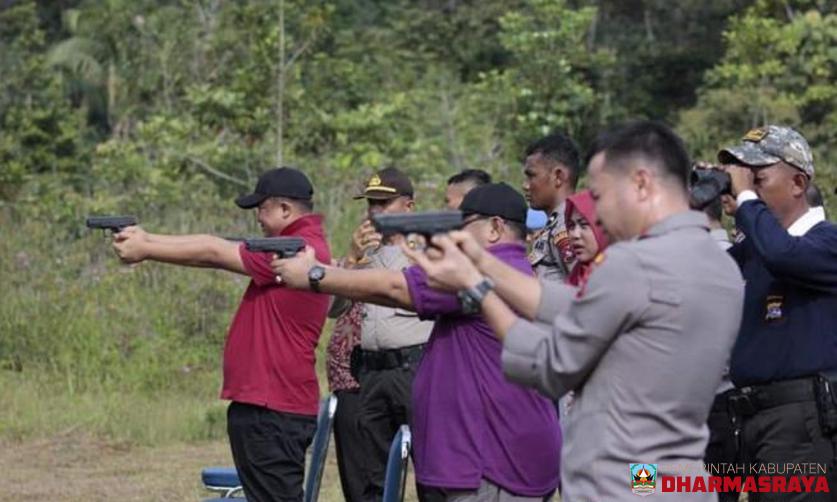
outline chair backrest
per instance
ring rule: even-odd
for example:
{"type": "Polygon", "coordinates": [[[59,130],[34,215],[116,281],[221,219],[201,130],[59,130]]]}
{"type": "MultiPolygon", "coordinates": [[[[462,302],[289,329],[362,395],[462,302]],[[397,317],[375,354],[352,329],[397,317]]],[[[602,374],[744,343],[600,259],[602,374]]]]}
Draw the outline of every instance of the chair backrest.
{"type": "Polygon", "coordinates": [[[321,480],[327,455],[328,448],[333,424],[333,420],[337,405],[337,396],[331,395],[321,402],[320,409],[318,416],[316,433],[313,440],[311,458],[307,474],[304,492],[304,502],[316,502],[318,498],[321,480]]]}
{"type": "Polygon", "coordinates": [[[408,425],[401,425],[394,437],[390,448],[385,473],[383,502],[398,502],[403,501],[404,497],[410,452],[411,448],[411,433],[408,425]]]}

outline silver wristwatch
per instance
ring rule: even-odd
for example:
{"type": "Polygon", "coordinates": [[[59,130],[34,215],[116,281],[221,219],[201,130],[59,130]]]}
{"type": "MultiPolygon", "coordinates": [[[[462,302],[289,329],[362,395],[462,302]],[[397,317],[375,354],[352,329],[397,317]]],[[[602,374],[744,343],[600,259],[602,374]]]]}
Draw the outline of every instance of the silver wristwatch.
{"type": "Polygon", "coordinates": [[[474,286],[461,290],[457,293],[463,314],[475,314],[480,312],[482,303],[487,295],[495,286],[494,282],[490,279],[486,277],[474,286]]]}

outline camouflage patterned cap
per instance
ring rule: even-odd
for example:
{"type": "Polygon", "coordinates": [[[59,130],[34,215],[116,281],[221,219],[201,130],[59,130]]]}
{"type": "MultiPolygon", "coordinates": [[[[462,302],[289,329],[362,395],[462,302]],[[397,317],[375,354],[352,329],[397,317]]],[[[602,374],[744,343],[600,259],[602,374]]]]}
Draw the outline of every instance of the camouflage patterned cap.
{"type": "Polygon", "coordinates": [[[782,161],[799,169],[812,179],[814,175],[814,169],[812,153],[808,143],[800,133],[789,127],[773,125],[749,130],[742,139],[742,144],[721,150],[718,155],[718,160],[723,164],[739,163],[749,166],[761,167],[771,165],[782,161]]]}

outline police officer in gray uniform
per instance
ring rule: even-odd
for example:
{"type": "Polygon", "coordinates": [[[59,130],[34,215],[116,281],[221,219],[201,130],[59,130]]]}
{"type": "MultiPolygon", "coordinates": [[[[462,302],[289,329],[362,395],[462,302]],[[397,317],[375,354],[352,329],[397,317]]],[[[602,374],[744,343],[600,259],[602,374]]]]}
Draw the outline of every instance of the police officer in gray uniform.
{"type": "MultiPolygon", "coordinates": [[[[710,237],[707,219],[703,214],[689,210],[686,191],[690,162],[680,139],[667,127],[654,122],[640,122],[622,126],[598,142],[588,168],[599,218],[615,243],[608,248],[582,293],[564,285],[521,275],[493,259],[460,231],[435,238],[443,256],[425,255],[418,261],[436,286],[460,291],[460,295],[480,304],[496,335],[505,342],[502,360],[507,377],[555,398],[574,390],[577,397],[567,419],[562,456],[562,499],[574,502],[634,500],[630,464],[657,464],[656,476],[699,476],[704,473],[702,461],[708,437],[706,421],[741,319],[744,283],[734,262],[710,237]]],[[[717,500],[715,493],[683,493],[676,500],[717,500]]]]}
{"type": "Polygon", "coordinates": [[[547,212],[548,218],[546,226],[535,234],[528,259],[540,278],[564,282],[574,265],[575,259],[571,246],[565,223],[565,199],[574,193],[580,176],[580,161],[578,149],[572,139],[562,133],[556,132],[531,144],[525,151],[523,192],[531,208],[547,212]]]}

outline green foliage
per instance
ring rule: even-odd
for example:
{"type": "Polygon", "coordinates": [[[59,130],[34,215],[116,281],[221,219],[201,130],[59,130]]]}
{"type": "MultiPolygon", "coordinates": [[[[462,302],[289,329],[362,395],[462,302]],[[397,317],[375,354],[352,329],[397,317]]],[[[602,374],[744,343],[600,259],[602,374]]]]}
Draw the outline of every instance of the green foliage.
{"type": "Polygon", "coordinates": [[[560,128],[576,136],[580,134],[587,136],[609,117],[603,116],[597,108],[600,103],[594,84],[596,74],[607,72],[614,59],[605,50],[589,50],[586,44],[588,31],[596,13],[594,8],[587,7],[577,10],[569,8],[566,1],[537,0],[529,2],[525,9],[509,12],[500,18],[501,32],[500,39],[505,49],[511,54],[512,65],[501,78],[507,85],[506,92],[515,98],[516,107],[513,127],[519,131],[517,142],[522,147],[534,137],[546,134],[552,129],[560,128]]]}
{"type": "MultiPolygon", "coordinates": [[[[137,214],[145,227],[159,232],[246,235],[256,233],[253,216],[232,205],[233,196],[250,189],[260,172],[280,162],[302,168],[314,180],[316,206],[324,215],[335,255],[344,253],[350,233],[363,216],[364,204],[350,199],[373,169],[397,164],[415,179],[420,209],[440,206],[444,181],[458,169],[481,168],[514,185],[520,181],[520,154],[529,142],[557,127],[566,130],[584,146],[605,123],[638,116],[675,120],[696,156],[707,158],[752,126],[769,121],[796,125],[811,139],[821,186],[833,187],[837,122],[835,80],[837,23],[833,6],[824,1],[687,0],[674,3],[661,0],[361,0],[352,2],[273,0],[252,2],[129,0],[77,0],[66,2],[20,0],[0,6],[0,251],[0,269],[0,374],[33,393],[46,389],[75,419],[91,410],[82,403],[106,400],[109,417],[97,415],[84,425],[105,434],[127,415],[121,407],[181,395],[199,396],[184,414],[160,419],[188,421],[191,432],[173,428],[160,436],[202,437],[201,427],[216,427],[221,418],[213,407],[222,342],[244,282],[224,274],[147,264],[132,269],[118,266],[106,242],[81,228],[84,216],[95,213],[137,214]]],[[[60,430],[65,420],[54,414],[41,426],[26,427],[43,409],[27,404],[0,417],[0,433],[26,434],[33,429],[60,430]]],[[[153,441],[137,422],[131,436],[153,441]]]]}
{"type": "Polygon", "coordinates": [[[45,173],[66,173],[72,175],[70,181],[76,188],[83,175],[89,154],[84,135],[85,123],[83,113],[72,109],[62,96],[63,91],[57,77],[48,73],[43,52],[46,48],[44,33],[39,27],[35,7],[33,3],[22,3],[0,13],[0,65],[4,79],[0,89],[0,201],[13,198],[23,184],[34,176],[45,173]]]}
{"type": "Polygon", "coordinates": [[[837,177],[834,167],[837,157],[834,147],[837,142],[837,66],[837,12],[814,8],[814,2],[793,2],[780,9],[775,2],[762,0],[742,14],[734,18],[724,36],[727,50],[719,63],[707,73],[706,83],[699,91],[700,97],[696,106],[680,113],[680,129],[697,156],[713,160],[720,147],[737,141],[749,128],[769,123],[785,124],[798,128],[806,137],[813,148],[816,172],[815,181],[824,188],[828,199],[833,200],[831,190],[837,177]]]}

